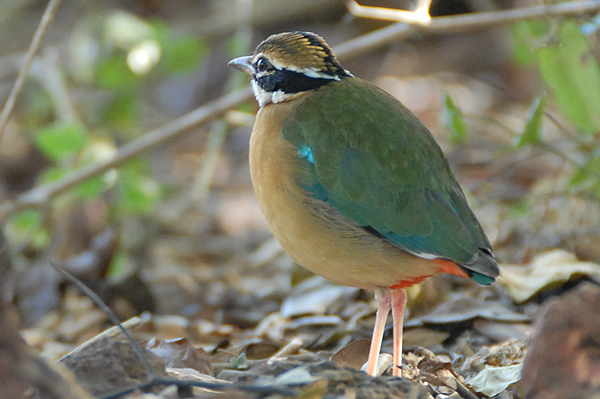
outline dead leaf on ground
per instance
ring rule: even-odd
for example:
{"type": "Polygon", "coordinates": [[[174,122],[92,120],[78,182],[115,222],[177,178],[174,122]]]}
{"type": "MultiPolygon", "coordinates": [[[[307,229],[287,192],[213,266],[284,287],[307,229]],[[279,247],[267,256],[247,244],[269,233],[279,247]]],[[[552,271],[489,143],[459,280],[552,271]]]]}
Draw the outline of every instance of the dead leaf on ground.
{"type": "Polygon", "coordinates": [[[269,364],[261,364],[243,373],[222,372],[217,378],[229,380],[237,384],[257,385],[288,390],[294,394],[289,397],[303,398],[308,397],[321,398],[325,397],[348,398],[371,398],[375,399],[396,398],[430,399],[429,390],[426,386],[416,381],[394,377],[372,377],[363,372],[350,368],[340,369],[338,365],[332,361],[309,363],[305,360],[289,360],[269,364]],[[304,396],[310,392],[317,394],[317,396],[304,396]]]}
{"type": "Polygon", "coordinates": [[[516,302],[521,303],[526,301],[539,292],[548,286],[564,283],[576,275],[586,276],[600,283],[600,265],[592,262],[579,261],[574,254],[568,252],[561,249],[557,249],[537,255],[530,264],[526,266],[510,265],[501,265],[501,275],[497,280],[509,293],[513,297],[516,302]]]}
{"type": "Polygon", "coordinates": [[[176,368],[189,368],[194,369],[203,374],[213,375],[213,373],[210,356],[204,349],[192,346],[189,340],[185,338],[172,339],[168,340],[160,340],[153,338],[141,345],[164,361],[167,367],[176,368]]]}
{"type": "Polygon", "coordinates": [[[341,369],[348,366],[353,368],[359,370],[367,360],[371,342],[371,339],[360,339],[353,342],[341,349],[331,356],[330,360],[335,362],[341,369]]]}
{"type": "Polygon", "coordinates": [[[336,302],[344,297],[348,297],[358,292],[358,288],[336,285],[329,282],[321,277],[315,276],[303,282],[294,288],[292,294],[283,301],[280,312],[283,317],[290,317],[311,314],[322,315],[336,302]]]}
{"type": "MultiPolygon", "coordinates": [[[[144,381],[148,376],[136,351],[129,343],[107,338],[101,338],[61,359],[61,363],[75,374],[77,382],[92,394],[99,396],[106,393],[138,384],[144,381]]],[[[168,376],[165,370],[164,362],[144,348],[146,358],[151,365],[154,373],[159,376],[164,377],[168,376]]],[[[150,389],[155,392],[160,388],[156,386],[150,389]]]]}
{"type": "Polygon", "coordinates": [[[443,303],[427,314],[412,319],[405,323],[405,327],[422,326],[426,324],[440,324],[457,323],[479,318],[490,320],[506,322],[518,322],[529,321],[531,317],[516,312],[509,309],[504,302],[496,301],[487,301],[477,298],[463,297],[443,303]]]}
{"type": "Polygon", "coordinates": [[[475,377],[468,381],[468,384],[476,391],[484,394],[488,396],[494,396],[508,388],[511,385],[519,381],[521,377],[521,371],[523,367],[523,364],[516,364],[511,366],[501,367],[487,366],[475,377]]]}

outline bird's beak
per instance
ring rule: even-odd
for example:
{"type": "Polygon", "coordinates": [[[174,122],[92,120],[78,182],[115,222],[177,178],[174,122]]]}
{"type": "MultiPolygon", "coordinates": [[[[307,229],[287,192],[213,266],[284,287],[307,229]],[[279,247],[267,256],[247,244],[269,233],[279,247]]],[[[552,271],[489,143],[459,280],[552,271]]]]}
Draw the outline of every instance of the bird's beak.
{"type": "Polygon", "coordinates": [[[232,60],[227,64],[241,71],[250,75],[254,75],[254,69],[252,65],[252,56],[246,56],[242,57],[239,57],[232,60]]]}

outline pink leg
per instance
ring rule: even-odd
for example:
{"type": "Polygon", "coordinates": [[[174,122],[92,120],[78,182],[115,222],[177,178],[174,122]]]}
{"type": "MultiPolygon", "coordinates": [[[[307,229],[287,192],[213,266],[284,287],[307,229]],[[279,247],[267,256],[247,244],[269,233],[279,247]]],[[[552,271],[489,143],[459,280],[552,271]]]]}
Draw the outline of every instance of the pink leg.
{"type": "Polygon", "coordinates": [[[401,364],[402,366],[402,347],[403,325],[407,299],[405,288],[391,288],[391,303],[393,323],[393,375],[401,377],[402,373],[401,364]]]}
{"type": "Polygon", "coordinates": [[[389,288],[375,288],[375,295],[378,305],[370,349],[368,360],[367,375],[375,376],[377,368],[377,362],[381,348],[385,325],[391,307],[390,292],[389,288]]]}

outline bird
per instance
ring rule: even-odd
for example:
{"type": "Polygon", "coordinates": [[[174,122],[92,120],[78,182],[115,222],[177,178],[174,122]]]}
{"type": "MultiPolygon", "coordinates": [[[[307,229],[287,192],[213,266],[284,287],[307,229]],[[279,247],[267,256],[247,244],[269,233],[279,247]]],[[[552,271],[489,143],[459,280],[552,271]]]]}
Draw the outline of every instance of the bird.
{"type": "Polygon", "coordinates": [[[297,264],[335,283],[374,291],[377,308],[366,370],[369,375],[375,376],[386,322],[391,309],[393,328],[393,376],[401,376],[403,324],[407,298],[405,289],[441,272],[470,278],[482,285],[490,285],[499,274],[499,268],[489,241],[471,209],[441,149],[430,132],[409,109],[394,97],[366,80],[356,77],[342,66],[329,46],[321,36],[311,32],[294,31],[271,35],[259,44],[251,55],[234,58],[229,65],[249,75],[254,94],[259,106],[250,139],[249,160],[252,183],[259,205],[273,235],[297,264]]]}

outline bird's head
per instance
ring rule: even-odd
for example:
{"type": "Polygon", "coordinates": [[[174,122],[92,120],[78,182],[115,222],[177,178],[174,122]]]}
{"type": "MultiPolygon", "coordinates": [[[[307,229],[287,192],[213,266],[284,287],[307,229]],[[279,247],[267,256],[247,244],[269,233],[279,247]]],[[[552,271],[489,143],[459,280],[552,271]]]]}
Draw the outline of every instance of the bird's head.
{"type": "Polygon", "coordinates": [[[269,103],[277,103],[285,101],[303,92],[316,89],[324,85],[353,75],[341,66],[331,49],[321,37],[311,32],[287,32],[270,36],[258,45],[253,55],[237,58],[229,62],[230,65],[250,75],[255,96],[261,107],[269,103]]]}

